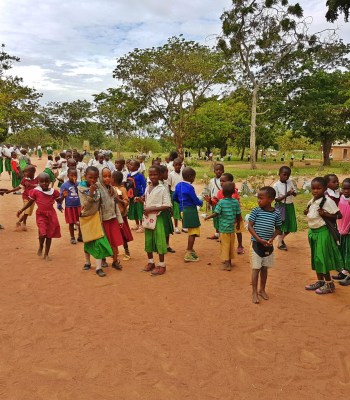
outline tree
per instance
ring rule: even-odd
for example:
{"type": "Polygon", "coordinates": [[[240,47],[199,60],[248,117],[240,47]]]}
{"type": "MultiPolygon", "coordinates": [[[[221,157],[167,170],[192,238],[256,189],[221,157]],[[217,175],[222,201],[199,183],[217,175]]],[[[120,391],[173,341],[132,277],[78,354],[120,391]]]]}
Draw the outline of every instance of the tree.
{"type": "Polygon", "coordinates": [[[140,50],[136,49],[117,61],[117,65],[113,73],[114,77],[123,81],[124,87],[127,91],[131,92],[138,98],[145,102],[145,109],[149,112],[150,118],[162,125],[172,133],[174,142],[179,153],[183,154],[186,133],[185,126],[206,95],[210,94],[215,85],[226,82],[225,64],[221,54],[207,47],[192,41],[187,41],[181,37],[171,37],[166,44],[161,47],[140,50]]]}
{"type": "Polygon", "coordinates": [[[252,168],[256,169],[256,132],[259,96],[259,92],[265,87],[279,80],[283,71],[288,70],[293,70],[293,63],[299,65],[299,60],[296,56],[301,54],[300,50],[316,41],[316,36],[307,36],[307,26],[303,18],[303,11],[299,4],[289,5],[287,0],[232,0],[232,9],[223,13],[222,22],[223,35],[218,42],[218,46],[223,50],[224,54],[232,60],[236,66],[242,82],[249,88],[251,95],[251,114],[250,147],[251,164],[252,168]]]}
{"type": "Polygon", "coordinates": [[[343,13],[344,15],[344,19],[347,23],[349,18],[350,4],[349,0],[327,0],[326,4],[328,8],[326,15],[326,19],[330,22],[334,22],[338,19],[339,15],[339,14],[343,13]]]}

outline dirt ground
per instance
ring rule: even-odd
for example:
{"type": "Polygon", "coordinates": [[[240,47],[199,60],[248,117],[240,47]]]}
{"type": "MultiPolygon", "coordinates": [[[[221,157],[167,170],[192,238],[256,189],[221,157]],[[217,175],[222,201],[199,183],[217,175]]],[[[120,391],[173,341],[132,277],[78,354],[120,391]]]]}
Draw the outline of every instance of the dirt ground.
{"type": "MultiPolygon", "coordinates": [[[[30,218],[27,232],[15,232],[15,213],[21,205],[21,196],[11,195],[0,197],[0,221],[6,228],[0,232],[1,246],[0,283],[0,400],[116,400],[197,400],[350,399],[350,353],[348,348],[350,320],[350,288],[337,287],[335,295],[319,296],[304,290],[304,285],[315,279],[309,265],[309,251],[305,232],[296,233],[288,240],[289,252],[276,252],[276,265],[270,273],[268,284],[270,299],[254,306],[251,301],[249,254],[237,257],[232,272],[219,271],[219,244],[205,238],[213,231],[211,222],[203,223],[202,235],[195,247],[201,259],[198,263],[184,264],[183,258],[187,237],[183,234],[172,237],[170,242],[177,252],[166,257],[167,274],[154,278],[140,271],[146,262],[142,234],[135,234],[135,240],[131,245],[132,260],[123,263],[123,272],[107,268],[105,278],[99,278],[93,271],[82,271],[84,260],[82,244],[70,245],[68,229],[60,215],[63,238],[53,240],[52,261],[46,262],[36,256],[37,235],[34,217],[30,218]]],[[[1,176],[0,187],[11,187],[6,173],[1,176]]],[[[249,249],[249,234],[244,233],[244,244],[249,249]]]]}

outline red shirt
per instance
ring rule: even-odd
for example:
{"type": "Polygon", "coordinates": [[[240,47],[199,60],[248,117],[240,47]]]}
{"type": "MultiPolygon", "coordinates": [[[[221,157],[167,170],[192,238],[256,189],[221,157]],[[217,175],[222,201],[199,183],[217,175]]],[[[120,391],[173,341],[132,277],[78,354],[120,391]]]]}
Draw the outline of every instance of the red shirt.
{"type": "MultiPolygon", "coordinates": [[[[220,200],[224,198],[223,193],[223,189],[219,190],[216,196],[211,199],[211,205],[215,206],[219,201],[220,200]]],[[[235,193],[232,196],[232,198],[238,200],[239,203],[240,201],[240,197],[238,193],[238,189],[235,189],[235,193]]]]}
{"type": "Polygon", "coordinates": [[[56,190],[51,189],[47,192],[43,192],[40,187],[37,187],[37,188],[30,191],[29,194],[29,198],[35,201],[37,206],[37,211],[41,212],[45,212],[54,211],[53,205],[54,205],[56,199],[60,197],[60,193],[56,190]]]}
{"type": "Polygon", "coordinates": [[[23,201],[24,200],[29,200],[29,192],[35,188],[38,184],[38,179],[37,177],[33,179],[25,178],[23,178],[20,184],[24,190],[22,194],[23,201]]]}
{"type": "Polygon", "coordinates": [[[11,159],[11,167],[14,172],[16,172],[16,174],[19,174],[20,173],[19,168],[19,163],[17,159],[11,159]]]}

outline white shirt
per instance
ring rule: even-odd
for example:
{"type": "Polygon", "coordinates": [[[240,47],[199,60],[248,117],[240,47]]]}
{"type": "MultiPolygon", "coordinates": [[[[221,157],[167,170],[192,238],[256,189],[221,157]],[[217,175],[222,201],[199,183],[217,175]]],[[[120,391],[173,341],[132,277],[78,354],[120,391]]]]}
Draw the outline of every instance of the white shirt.
{"type": "Polygon", "coordinates": [[[220,178],[212,178],[209,183],[208,188],[210,192],[210,196],[213,197],[214,197],[217,195],[218,191],[222,189],[220,182],[220,178]]]}
{"type": "Polygon", "coordinates": [[[110,161],[104,161],[106,165],[107,168],[110,169],[111,172],[114,172],[115,171],[115,167],[113,163],[110,161]]]}
{"type": "Polygon", "coordinates": [[[332,199],[332,197],[338,199],[340,198],[340,191],[338,190],[335,191],[329,188],[328,187],[325,193],[326,196],[330,196],[332,199]]]}
{"type": "Polygon", "coordinates": [[[47,168],[51,170],[52,170],[54,163],[52,160],[48,160],[46,164],[45,168],[47,168]]]}
{"type": "MultiPolygon", "coordinates": [[[[293,189],[295,190],[295,187],[291,181],[292,180],[287,180],[286,183],[282,183],[281,181],[276,182],[273,186],[276,192],[276,198],[278,198],[282,196],[285,196],[287,192],[293,189]]],[[[295,196],[291,195],[281,202],[288,204],[292,204],[294,201],[294,197],[295,196]]]]}
{"type": "Polygon", "coordinates": [[[154,187],[152,191],[150,192],[149,192],[151,187],[150,186],[146,189],[145,196],[145,208],[154,207],[159,207],[166,206],[171,207],[172,205],[170,197],[169,192],[165,186],[161,184],[157,185],[159,186],[154,187]]]}
{"type": "Polygon", "coordinates": [[[61,169],[61,172],[63,172],[67,171],[68,167],[67,166],[67,160],[63,158],[60,158],[60,161],[59,159],[58,163],[61,169]]]}
{"type": "Polygon", "coordinates": [[[86,175],[85,174],[87,168],[87,164],[84,162],[80,162],[80,160],[77,164],[77,167],[76,167],[79,172],[81,177],[86,175]]]}
{"type": "MultiPolygon", "coordinates": [[[[309,208],[307,216],[308,224],[309,228],[314,229],[316,229],[326,225],[326,223],[323,218],[319,215],[318,211],[320,207],[319,206],[323,199],[324,198],[320,198],[315,201],[313,199],[309,201],[308,206],[309,208]]],[[[326,200],[323,207],[324,210],[331,214],[336,214],[339,210],[334,201],[328,197],[326,197],[326,200]]]]}
{"type": "Polygon", "coordinates": [[[141,161],[140,166],[138,170],[138,172],[142,173],[146,171],[145,163],[143,161],[142,163],[141,161]]]}
{"type": "Polygon", "coordinates": [[[92,166],[97,167],[97,164],[99,164],[99,161],[94,158],[90,160],[89,159],[88,166],[92,166]]]}
{"type": "Polygon", "coordinates": [[[11,154],[13,151],[13,147],[7,148],[6,145],[3,149],[3,153],[5,157],[11,158],[11,154]]]}
{"type": "Polygon", "coordinates": [[[173,193],[175,190],[175,188],[177,184],[183,180],[181,171],[180,173],[175,172],[175,170],[171,172],[168,177],[168,184],[170,187],[170,189],[173,193]]]}

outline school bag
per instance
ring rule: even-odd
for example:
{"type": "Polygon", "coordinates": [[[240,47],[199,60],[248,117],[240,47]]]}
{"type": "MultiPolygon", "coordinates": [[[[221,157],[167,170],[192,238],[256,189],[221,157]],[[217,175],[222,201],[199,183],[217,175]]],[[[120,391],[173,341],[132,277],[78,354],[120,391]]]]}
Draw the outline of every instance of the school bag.
{"type": "Polygon", "coordinates": [[[139,174],[135,174],[134,176],[127,177],[127,181],[126,181],[125,185],[127,192],[128,198],[132,199],[138,196],[138,191],[136,187],[136,183],[134,177],[139,174]]]}
{"type": "MultiPolygon", "coordinates": [[[[333,219],[322,216],[322,218],[325,222],[328,229],[332,237],[338,246],[340,246],[340,242],[341,236],[338,229],[336,222],[333,219]]],[[[324,206],[326,201],[326,197],[324,196],[319,206],[320,209],[323,209],[324,206]]]]}

